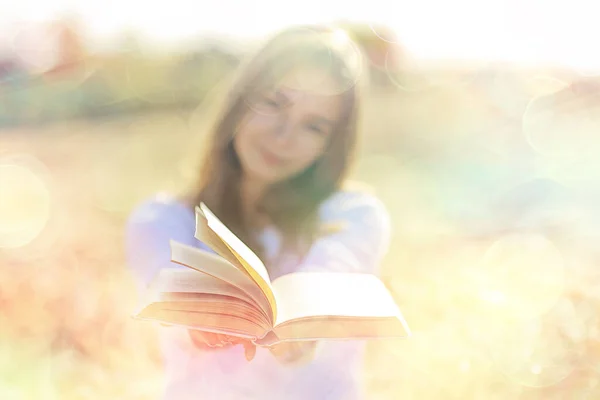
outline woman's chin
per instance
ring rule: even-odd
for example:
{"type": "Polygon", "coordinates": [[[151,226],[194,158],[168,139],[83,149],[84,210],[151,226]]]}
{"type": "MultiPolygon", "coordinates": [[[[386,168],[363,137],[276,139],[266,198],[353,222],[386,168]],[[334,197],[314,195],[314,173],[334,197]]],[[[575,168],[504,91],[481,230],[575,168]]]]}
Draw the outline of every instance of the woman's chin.
{"type": "Polygon", "coordinates": [[[249,172],[248,176],[251,177],[252,181],[259,182],[266,185],[272,185],[277,183],[282,180],[281,174],[278,174],[276,170],[272,169],[264,168],[257,168],[250,171],[249,172]]]}

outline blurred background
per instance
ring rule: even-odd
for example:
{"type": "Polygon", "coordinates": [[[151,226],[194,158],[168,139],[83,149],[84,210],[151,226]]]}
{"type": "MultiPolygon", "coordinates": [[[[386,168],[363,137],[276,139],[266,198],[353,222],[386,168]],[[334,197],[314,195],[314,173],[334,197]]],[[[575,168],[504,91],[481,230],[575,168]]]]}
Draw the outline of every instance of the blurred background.
{"type": "Polygon", "coordinates": [[[364,377],[371,399],[600,399],[600,209],[600,53],[595,49],[600,30],[592,1],[493,0],[328,2],[306,1],[291,6],[284,2],[225,0],[215,3],[172,0],[168,2],[48,0],[22,0],[0,5],[0,399],[157,399],[163,384],[154,326],[134,322],[128,317],[137,299],[123,260],[122,226],[133,206],[156,192],[177,190],[193,182],[207,99],[264,37],[285,26],[298,23],[333,23],[352,38],[369,66],[370,81],[363,146],[353,177],[372,185],[387,206],[393,220],[393,243],[381,271],[415,335],[410,340],[370,343],[364,377]]]}

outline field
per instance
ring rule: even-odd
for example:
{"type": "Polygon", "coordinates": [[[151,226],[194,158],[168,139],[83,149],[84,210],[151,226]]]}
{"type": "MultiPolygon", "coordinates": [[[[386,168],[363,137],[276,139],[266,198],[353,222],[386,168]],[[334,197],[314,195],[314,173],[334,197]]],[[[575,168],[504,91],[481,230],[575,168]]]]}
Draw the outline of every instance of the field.
{"type": "MultiPolygon", "coordinates": [[[[598,318],[598,211],[594,208],[599,166],[593,158],[568,170],[578,172],[576,179],[564,172],[567,167],[539,156],[532,143],[566,151],[574,149],[572,139],[526,140],[519,121],[529,98],[511,97],[505,110],[469,91],[443,88],[430,91],[374,96],[366,111],[363,149],[353,177],[371,184],[389,209],[394,229],[393,243],[381,270],[415,334],[410,340],[370,344],[364,377],[373,399],[599,399],[600,322],[598,318]],[[533,178],[550,178],[554,180],[534,182],[533,178]]],[[[122,224],[135,203],[160,190],[172,191],[193,183],[202,110],[178,110],[84,121],[66,121],[35,127],[5,129],[0,135],[0,400],[41,399],[156,399],[161,387],[161,370],[153,326],[131,322],[129,315],[137,300],[123,261],[122,224]]]]}

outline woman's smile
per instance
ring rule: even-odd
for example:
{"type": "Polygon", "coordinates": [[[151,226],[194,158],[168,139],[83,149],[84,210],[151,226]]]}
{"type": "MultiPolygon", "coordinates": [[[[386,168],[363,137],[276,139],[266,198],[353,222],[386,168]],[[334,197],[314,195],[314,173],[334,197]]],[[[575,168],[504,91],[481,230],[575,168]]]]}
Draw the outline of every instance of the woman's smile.
{"type": "Polygon", "coordinates": [[[283,165],[285,161],[285,160],[280,157],[277,156],[265,149],[259,149],[259,152],[264,161],[268,166],[273,167],[278,167],[283,165]]]}

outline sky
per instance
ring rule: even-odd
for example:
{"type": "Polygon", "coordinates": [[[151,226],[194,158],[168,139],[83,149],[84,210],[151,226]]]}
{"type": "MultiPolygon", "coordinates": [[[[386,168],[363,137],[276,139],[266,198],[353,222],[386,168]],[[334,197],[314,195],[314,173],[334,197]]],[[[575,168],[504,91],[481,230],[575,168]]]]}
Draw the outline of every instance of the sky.
{"type": "Polygon", "coordinates": [[[80,16],[92,45],[100,47],[108,43],[122,30],[131,29],[141,34],[145,41],[160,47],[180,44],[206,33],[224,34],[234,38],[259,38],[289,24],[308,22],[325,22],[342,18],[358,21],[374,21],[386,24],[396,31],[404,47],[417,58],[430,59],[491,60],[529,63],[553,62],[585,71],[600,69],[600,53],[595,48],[593,38],[600,38],[600,26],[597,22],[600,6],[594,6],[595,0],[404,0],[333,1],[305,0],[294,2],[259,0],[172,0],[157,2],[133,0],[0,0],[1,7],[0,26],[6,38],[27,26],[27,22],[44,21],[68,11],[80,16]]]}

